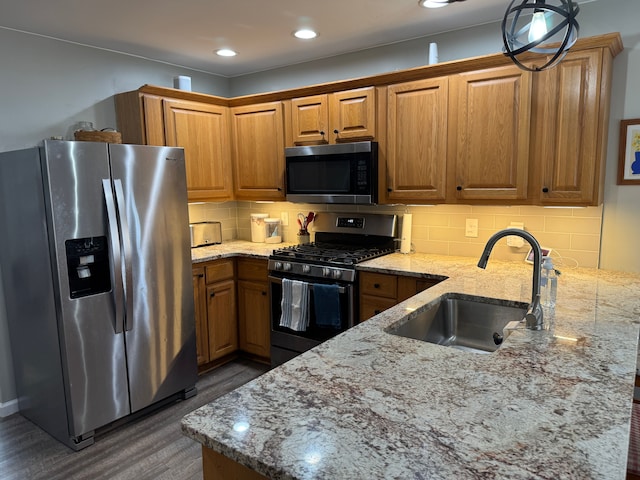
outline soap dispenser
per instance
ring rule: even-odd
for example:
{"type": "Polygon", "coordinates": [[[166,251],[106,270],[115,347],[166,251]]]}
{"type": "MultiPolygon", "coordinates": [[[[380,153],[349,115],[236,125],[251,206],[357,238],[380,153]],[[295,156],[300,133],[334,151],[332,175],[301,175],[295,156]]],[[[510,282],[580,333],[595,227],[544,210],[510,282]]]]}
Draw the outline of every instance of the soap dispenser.
{"type": "Polygon", "coordinates": [[[551,257],[545,256],[543,259],[541,281],[541,304],[545,307],[555,307],[557,291],[557,272],[554,267],[551,257]]]}

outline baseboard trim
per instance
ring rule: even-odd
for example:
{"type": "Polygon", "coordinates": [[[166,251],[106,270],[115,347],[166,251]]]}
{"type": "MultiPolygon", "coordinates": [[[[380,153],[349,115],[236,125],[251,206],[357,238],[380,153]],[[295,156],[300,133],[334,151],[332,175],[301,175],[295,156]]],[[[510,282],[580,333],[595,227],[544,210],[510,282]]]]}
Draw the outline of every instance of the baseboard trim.
{"type": "Polygon", "coordinates": [[[8,402],[0,403],[0,418],[7,417],[19,411],[18,400],[14,399],[8,402]]]}

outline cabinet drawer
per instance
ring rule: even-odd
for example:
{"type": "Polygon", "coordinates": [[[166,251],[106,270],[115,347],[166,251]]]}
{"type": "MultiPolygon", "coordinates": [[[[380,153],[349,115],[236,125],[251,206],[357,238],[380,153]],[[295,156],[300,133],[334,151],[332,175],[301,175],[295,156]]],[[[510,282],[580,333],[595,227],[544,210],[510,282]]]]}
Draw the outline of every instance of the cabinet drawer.
{"type": "Polygon", "coordinates": [[[244,258],[237,259],[237,273],[238,279],[260,281],[268,282],[268,260],[244,258]]]}
{"type": "Polygon", "coordinates": [[[395,300],[397,296],[397,277],[394,275],[381,274],[375,273],[363,272],[360,276],[360,294],[368,294],[377,296],[390,298],[395,300]]]}
{"type": "Polygon", "coordinates": [[[209,263],[205,264],[206,276],[206,283],[208,284],[229,278],[234,278],[234,262],[232,258],[228,260],[222,260],[209,263]]]}
{"type": "Polygon", "coordinates": [[[360,322],[364,321],[395,305],[396,303],[395,299],[377,297],[375,296],[361,295],[360,300],[360,322]]]}

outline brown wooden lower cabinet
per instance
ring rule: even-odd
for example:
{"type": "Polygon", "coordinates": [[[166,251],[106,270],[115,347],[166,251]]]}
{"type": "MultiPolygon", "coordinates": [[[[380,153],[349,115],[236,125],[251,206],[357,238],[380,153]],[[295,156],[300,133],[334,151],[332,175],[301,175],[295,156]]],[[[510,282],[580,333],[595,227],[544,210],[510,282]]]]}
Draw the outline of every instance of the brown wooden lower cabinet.
{"type": "Polygon", "coordinates": [[[441,280],[418,277],[370,272],[361,272],[359,275],[359,282],[360,296],[359,313],[360,321],[366,320],[426,289],[438,283],[441,280]]]}
{"type": "Polygon", "coordinates": [[[234,259],[224,259],[192,265],[195,309],[196,338],[198,366],[200,371],[205,371],[215,365],[217,361],[235,352],[238,347],[238,338],[236,314],[235,263],[234,259]]]}
{"type": "Polygon", "coordinates": [[[238,463],[207,447],[202,446],[203,476],[203,480],[265,480],[268,478],[252,470],[245,466],[238,463]]]}
{"type": "Polygon", "coordinates": [[[197,355],[199,372],[205,372],[234,358],[240,353],[244,353],[255,360],[270,363],[270,310],[268,288],[267,260],[250,258],[229,258],[194,264],[192,268],[195,309],[197,355]]]}
{"type": "Polygon", "coordinates": [[[237,258],[237,273],[239,346],[242,351],[263,360],[270,361],[270,309],[267,260],[248,258],[237,258]]]}

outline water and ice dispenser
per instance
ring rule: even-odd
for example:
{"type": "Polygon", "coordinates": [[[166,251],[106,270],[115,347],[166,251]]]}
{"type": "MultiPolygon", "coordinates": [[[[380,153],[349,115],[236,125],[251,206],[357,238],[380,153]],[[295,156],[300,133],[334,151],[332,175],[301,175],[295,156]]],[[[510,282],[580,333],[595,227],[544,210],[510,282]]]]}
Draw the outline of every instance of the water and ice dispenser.
{"type": "Polygon", "coordinates": [[[110,291],[111,289],[110,270],[107,241],[105,236],[65,240],[70,295],[72,299],[110,291]]]}

